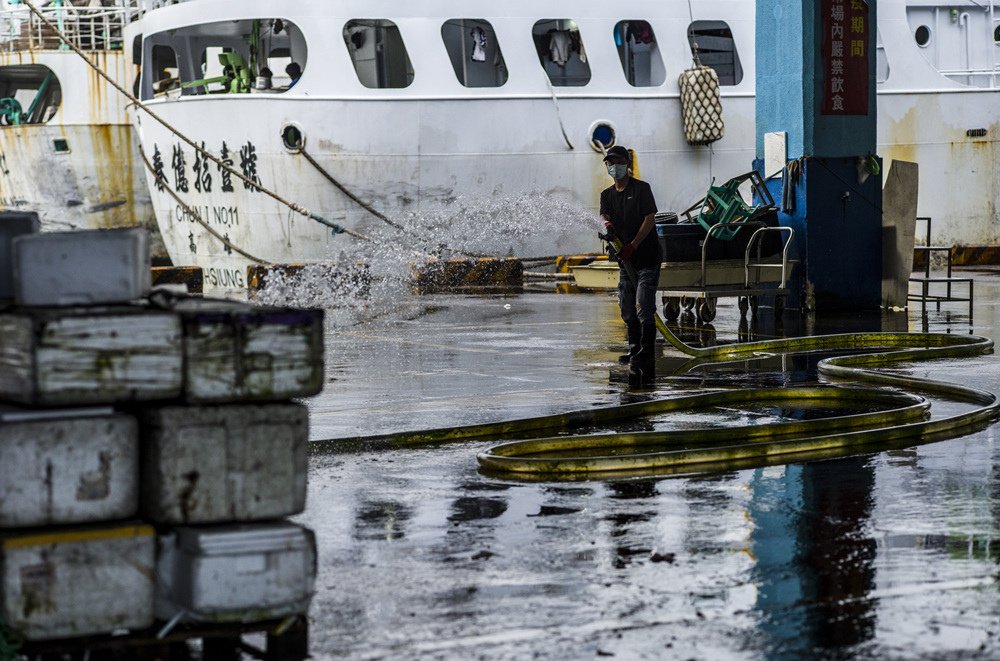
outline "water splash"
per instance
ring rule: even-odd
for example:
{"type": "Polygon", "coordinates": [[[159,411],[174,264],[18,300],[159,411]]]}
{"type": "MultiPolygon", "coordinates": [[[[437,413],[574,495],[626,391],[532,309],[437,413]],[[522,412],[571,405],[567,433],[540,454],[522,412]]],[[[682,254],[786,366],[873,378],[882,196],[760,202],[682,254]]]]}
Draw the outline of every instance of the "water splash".
{"type": "Polygon", "coordinates": [[[565,196],[537,193],[502,197],[461,197],[447,204],[402,213],[391,217],[403,230],[369,219],[357,228],[372,240],[360,241],[344,238],[344,250],[329,262],[308,265],[294,274],[272,273],[256,299],[263,304],[325,308],[333,325],[345,325],[392,319],[420,310],[421,302],[411,291],[412,270],[430,260],[470,256],[535,257],[595,251],[599,248],[595,233],[600,226],[594,211],[565,196]]]}

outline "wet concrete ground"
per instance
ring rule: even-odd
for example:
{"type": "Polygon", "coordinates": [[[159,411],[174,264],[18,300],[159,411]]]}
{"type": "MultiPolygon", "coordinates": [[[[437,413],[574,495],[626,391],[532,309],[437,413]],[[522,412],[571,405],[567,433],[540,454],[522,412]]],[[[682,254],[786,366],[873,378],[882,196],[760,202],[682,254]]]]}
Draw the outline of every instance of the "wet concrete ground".
{"type": "MultiPolygon", "coordinates": [[[[480,475],[474,455],[491,444],[476,442],[389,452],[353,447],[312,457],[308,511],[298,519],[315,529],[320,547],[318,592],[311,611],[313,654],[318,658],[595,658],[995,658],[1000,656],[1000,595],[996,576],[1000,551],[1000,455],[994,427],[963,438],[858,457],[683,478],[525,484],[480,475]]],[[[507,298],[447,297],[401,301],[398,319],[328,331],[328,388],[310,403],[316,440],[524,417],[649,397],[677,396],[708,387],[802,382],[814,379],[814,361],[792,358],[736,364],[660,380],[653,391],[629,393],[615,360],[623,334],[614,301],[606,295],[525,294],[507,298]]],[[[977,272],[976,309],[971,325],[965,303],[948,303],[925,318],[929,330],[1000,336],[1000,276],[977,272]]],[[[802,323],[788,313],[781,328],[763,308],[755,336],[924,326],[919,307],[908,314],[802,323]]],[[[1000,358],[990,357],[916,364],[911,372],[1000,391],[1000,358]]],[[[655,419],[653,426],[766,423],[781,412],[731,410],[655,419]]],[[[723,301],[713,329],[689,330],[690,338],[737,339],[739,312],[723,301]]],[[[668,353],[659,362],[661,375],[685,361],[668,353]]],[[[964,406],[933,400],[936,416],[964,406]]]]}

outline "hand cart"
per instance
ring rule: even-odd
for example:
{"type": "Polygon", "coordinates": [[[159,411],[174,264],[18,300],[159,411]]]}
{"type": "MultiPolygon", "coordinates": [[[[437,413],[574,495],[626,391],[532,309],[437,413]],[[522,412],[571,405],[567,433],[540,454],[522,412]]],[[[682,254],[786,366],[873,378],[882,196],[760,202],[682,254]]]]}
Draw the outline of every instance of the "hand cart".
{"type": "Polygon", "coordinates": [[[702,247],[702,260],[697,264],[696,277],[692,282],[692,268],[683,269],[680,263],[664,263],[661,270],[660,283],[664,318],[669,321],[677,320],[682,308],[694,311],[699,321],[707,323],[715,319],[718,298],[738,297],[740,313],[745,315],[749,308],[756,315],[759,297],[767,295],[775,296],[775,315],[780,316],[783,312],[788,280],[795,262],[788,260],[789,249],[795,233],[791,227],[769,227],[758,221],[747,221],[738,224],[745,231],[755,228],[745,250],[743,260],[708,260],[709,243],[719,235],[733,231],[730,223],[718,223],[709,229],[702,247]],[[770,233],[778,235],[782,242],[779,258],[762,256],[763,238],[770,233]]]}
{"type": "MultiPolygon", "coordinates": [[[[707,323],[715,318],[717,299],[738,296],[740,310],[743,315],[751,308],[756,315],[759,296],[775,295],[775,315],[782,313],[789,278],[796,262],[787,258],[795,230],[788,227],[769,227],[758,221],[743,225],[746,230],[754,229],[742,259],[708,259],[709,243],[716,233],[726,229],[725,224],[710,231],[702,246],[702,257],[700,261],[666,262],[662,263],[657,290],[661,291],[664,315],[667,320],[676,320],[682,308],[694,311],[700,320],[707,323]],[[778,235],[782,240],[780,252],[770,257],[763,255],[761,239],[769,234],[778,235]]],[[[619,266],[613,259],[572,267],[573,276],[578,287],[588,290],[605,290],[618,288],[619,266]]]]}

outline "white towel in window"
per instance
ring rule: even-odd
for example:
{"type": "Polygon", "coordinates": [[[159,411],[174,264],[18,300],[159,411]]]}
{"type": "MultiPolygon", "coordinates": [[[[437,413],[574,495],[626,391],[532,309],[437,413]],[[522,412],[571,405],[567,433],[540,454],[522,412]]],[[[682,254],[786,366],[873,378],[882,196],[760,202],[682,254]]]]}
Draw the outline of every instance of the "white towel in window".
{"type": "Polygon", "coordinates": [[[559,66],[564,66],[569,59],[571,47],[571,38],[568,30],[555,30],[550,32],[550,59],[559,66]]]}
{"type": "Polygon", "coordinates": [[[485,31],[481,27],[476,27],[470,32],[473,39],[473,50],[471,56],[472,61],[477,62],[485,62],[486,58],[486,53],[487,39],[485,31]]]}

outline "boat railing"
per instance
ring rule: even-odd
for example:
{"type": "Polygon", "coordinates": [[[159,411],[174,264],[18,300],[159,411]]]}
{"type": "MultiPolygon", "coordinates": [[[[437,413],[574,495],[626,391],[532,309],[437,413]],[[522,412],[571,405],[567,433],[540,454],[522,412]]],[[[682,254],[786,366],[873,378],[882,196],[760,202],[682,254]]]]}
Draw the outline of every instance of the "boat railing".
{"type": "MultiPolygon", "coordinates": [[[[135,0],[131,0],[114,7],[94,7],[57,3],[40,8],[41,13],[73,44],[84,51],[110,51],[123,49],[122,36],[124,26],[138,18],[140,10],[135,0]]],[[[23,5],[13,4],[0,10],[0,50],[11,52],[25,51],[64,50],[69,49],[56,31],[23,5]]]]}
{"type": "Polygon", "coordinates": [[[1000,82],[1000,66],[992,69],[988,68],[968,69],[940,70],[939,73],[946,77],[961,83],[974,87],[993,89],[997,89],[1000,82]]]}
{"type": "Polygon", "coordinates": [[[143,12],[161,8],[171,5],[192,1],[193,0],[139,0],[139,3],[143,12]]]}

